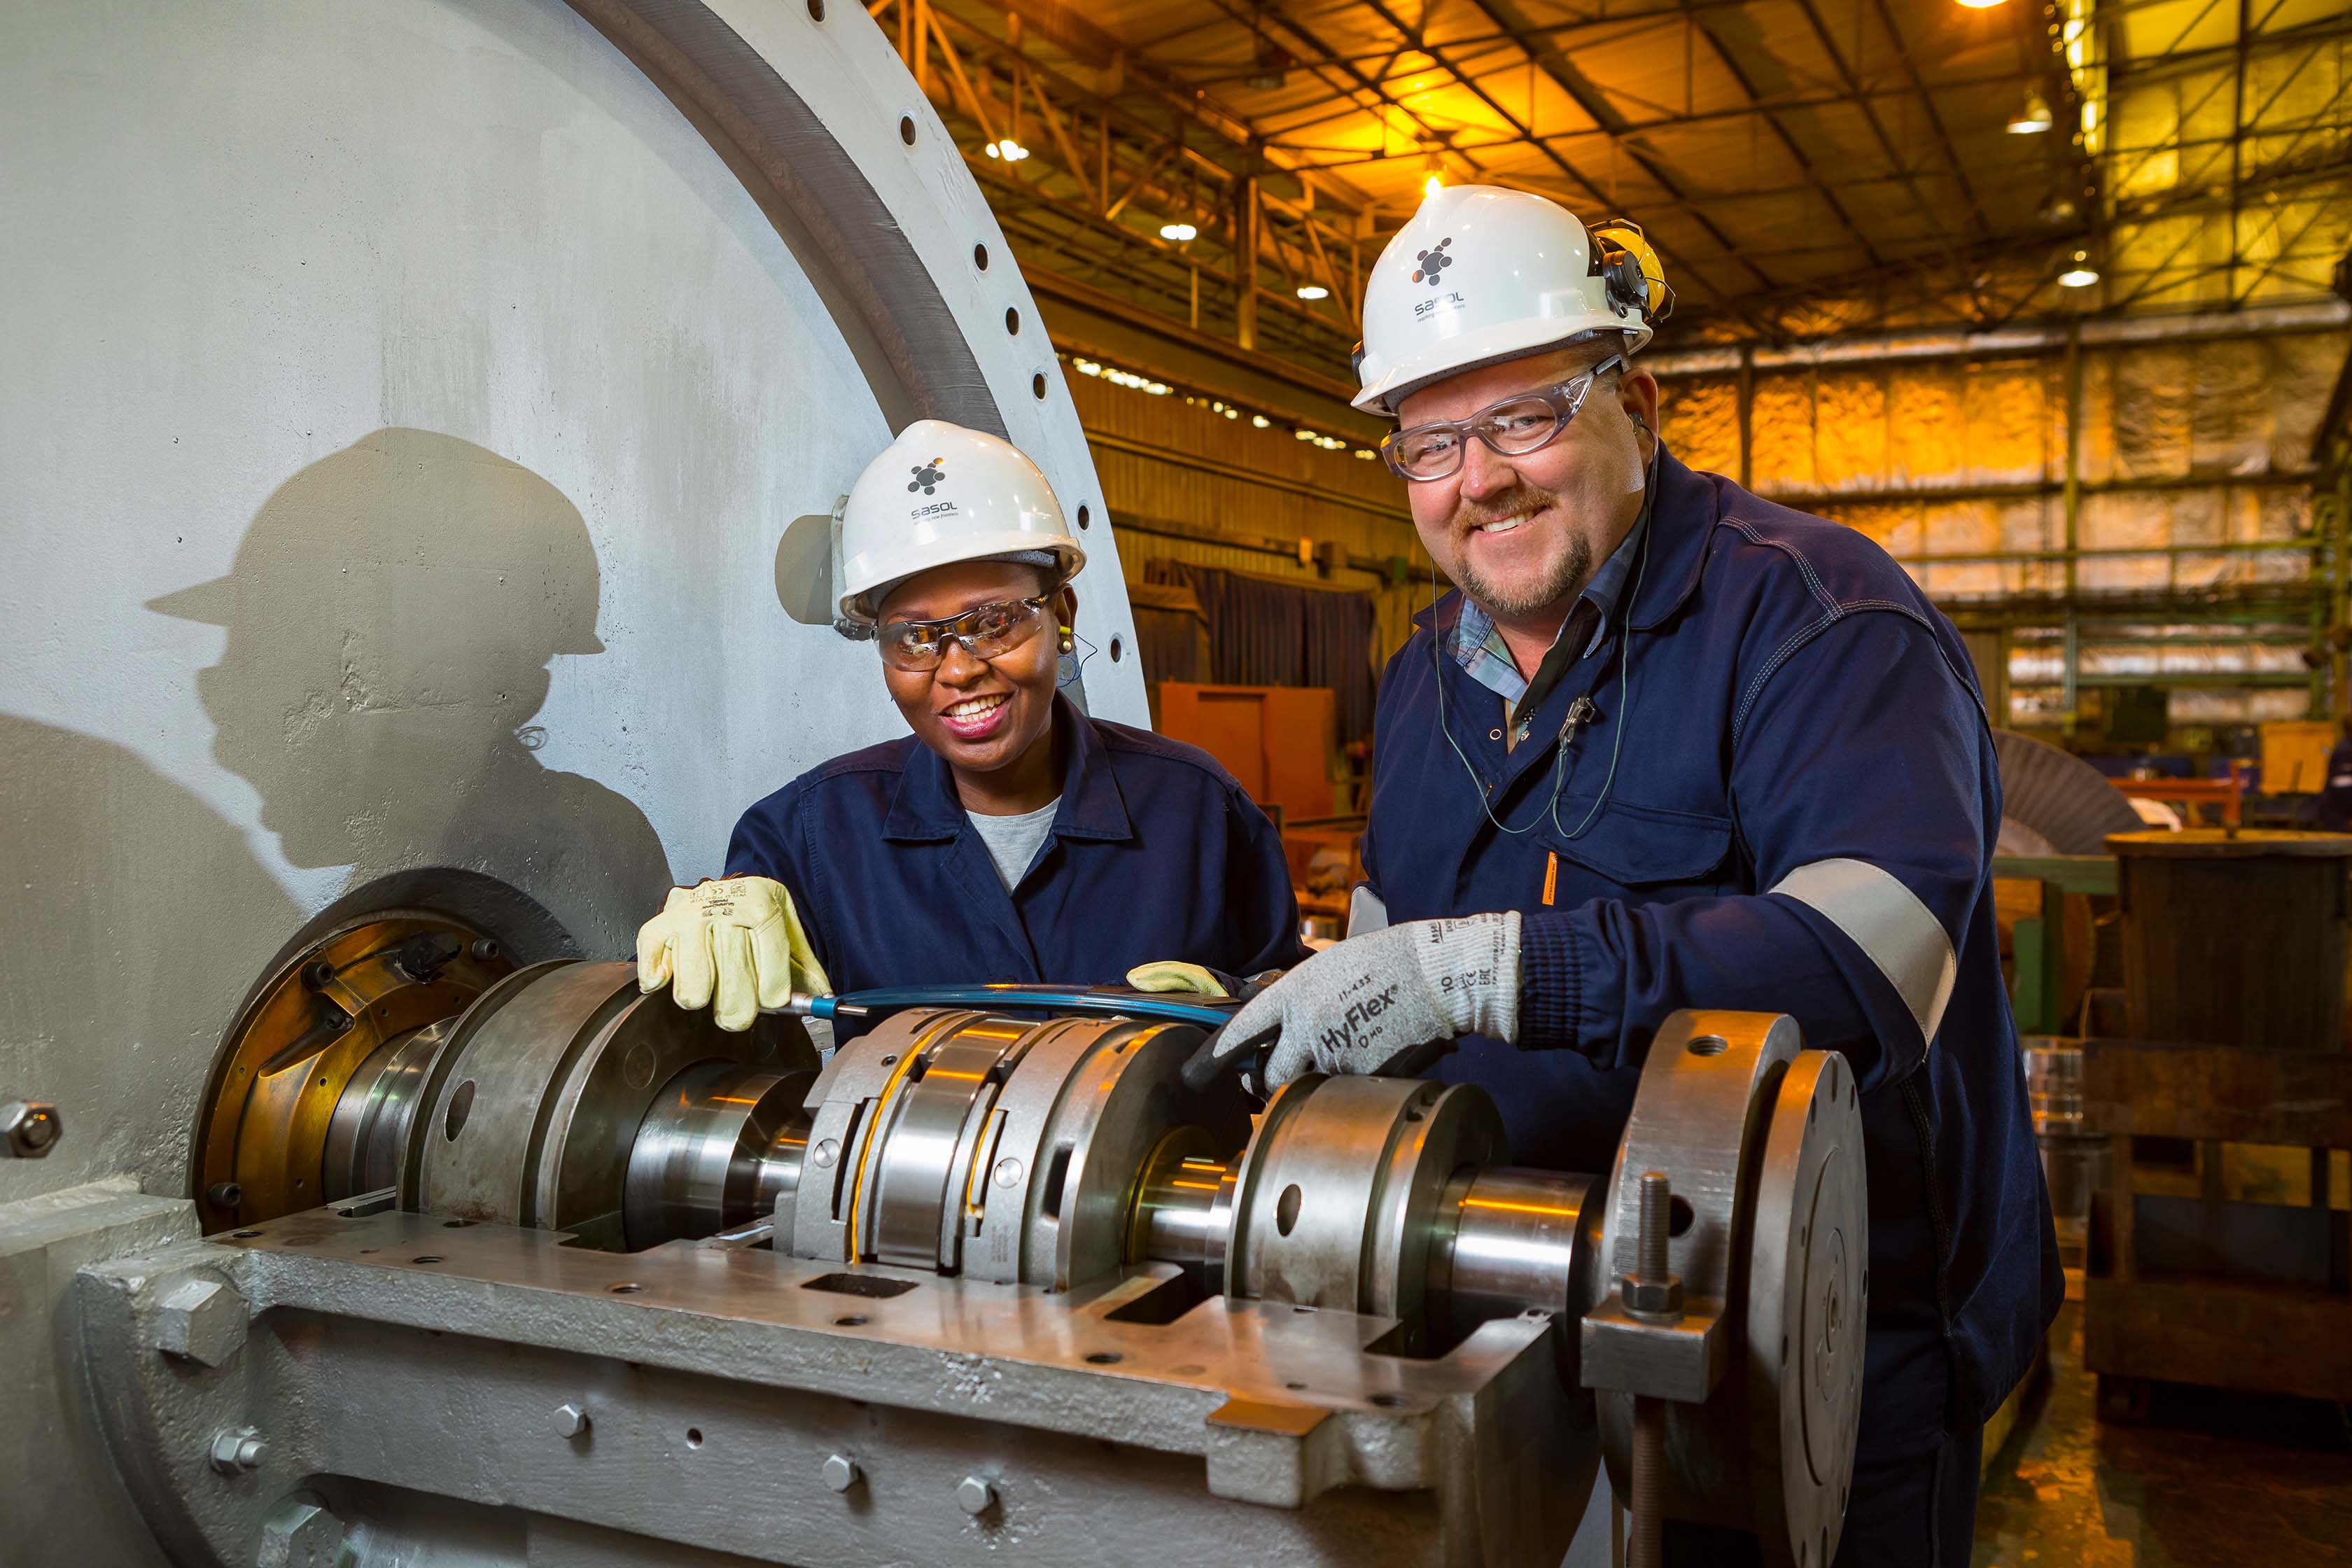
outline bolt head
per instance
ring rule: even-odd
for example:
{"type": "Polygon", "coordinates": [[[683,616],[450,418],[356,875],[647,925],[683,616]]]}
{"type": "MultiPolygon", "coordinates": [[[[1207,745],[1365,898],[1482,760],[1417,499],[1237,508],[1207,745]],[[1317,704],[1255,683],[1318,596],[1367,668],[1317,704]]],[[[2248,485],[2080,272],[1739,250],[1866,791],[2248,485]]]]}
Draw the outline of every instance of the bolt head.
{"type": "Polygon", "coordinates": [[[62,1122],[56,1106],[43,1102],[25,1100],[10,1100],[0,1104],[0,1144],[11,1157],[26,1159],[44,1158],[62,1135],[62,1122]]]}
{"type": "Polygon", "coordinates": [[[334,1568],[343,1545],[345,1531],[342,1521],[310,1494],[297,1494],[278,1509],[264,1524],[256,1558],[257,1568],[334,1568]]]}
{"type": "Polygon", "coordinates": [[[823,1482],[828,1489],[836,1493],[845,1492],[860,1481],[863,1473],[857,1464],[846,1456],[836,1453],[830,1456],[824,1462],[821,1472],[823,1482]]]}
{"type": "Polygon", "coordinates": [[[957,1502],[968,1514],[977,1517],[988,1511],[998,1500],[993,1485],[980,1477],[969,1475],[959,1483],[956,1492],[957,1502]]]}
{"type": "Polygon", "coordinates": [[[156,1350],[209,1368],[219,1368],[238,1352],[247,1338],[248,1323],[247,1302],[232,1286],[217,1280],[199,1278],[185,1280],[165,1292],[159,1310],[154,1342],[156,1350]]]}
{"type": "Polygon", "coordinates": [[[210,1449],[210,1461],[214,1468],[223,1474],[233,1475],[257,1468],[267,1452],[267,1446],[253,1426],[224,1428],[215,1436],[210,1449]]]}
{"type": "Polygon", "coordinates": [[[554,1413],[553,1421],[555,1429],[560,1436],[567,1439],[579,1437],[589,1431],[592,1424],[590,1414],[581,1405],[575,1403],[567,1403],[559,1406],[554,1413]]]}

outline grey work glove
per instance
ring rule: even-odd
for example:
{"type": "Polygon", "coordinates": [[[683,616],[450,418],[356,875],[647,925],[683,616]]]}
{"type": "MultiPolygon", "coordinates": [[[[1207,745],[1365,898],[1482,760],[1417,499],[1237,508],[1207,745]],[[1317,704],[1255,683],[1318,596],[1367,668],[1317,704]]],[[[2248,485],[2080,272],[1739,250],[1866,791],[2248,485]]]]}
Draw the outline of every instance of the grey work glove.
{"type": "Polygon", "coordinates": [[[1280,1087],[1309,1070],[1330,1074],[1375,1074],[1415,1047],[1471,1033],[1515,1042],[1520,972],[1520,914],[1510,911],[1403,923],[1340,942],[1304,961],[1236,1013],[1222,1032],[1217,1055],[1222,1060],[1255,1048],[1271,1034],[1278,1037],[1266,1067],[1267,1087],[1280,1087]]]}

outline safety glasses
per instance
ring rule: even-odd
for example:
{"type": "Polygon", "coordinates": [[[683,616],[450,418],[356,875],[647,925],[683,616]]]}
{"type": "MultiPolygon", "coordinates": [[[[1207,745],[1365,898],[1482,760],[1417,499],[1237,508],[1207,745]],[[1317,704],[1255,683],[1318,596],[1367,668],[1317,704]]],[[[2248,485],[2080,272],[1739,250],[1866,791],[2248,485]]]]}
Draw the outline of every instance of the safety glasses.
{"type": "Polygon", "coordinates": [[[959,643],[975,660],[990,661],[1029,642],[1044,623],[1045,609],[1054,596],[1050,595],[986,604],[952,617],[929,620],[894,620],[881,625],[877,637],[883,661],[897,669],[918,672],[931,670],[940,664],[950,642],[959,643]]]}
{"type": "Polygon", "coordinates": [[[1423,482],[1447,478],[1461,468],[1469,441],[1474,436],[1499,456],[1513,457],[1532,453],[1555,440],[1579,413],[1595,380],[1626,364],[1622,355],[1612,355],[1587,372],[1560,384],[1502,399],[1463,420],[1427,423],[1392,432],[1382,439],[1379,450],[1391,471],[1410,481],[1423,482]]]}

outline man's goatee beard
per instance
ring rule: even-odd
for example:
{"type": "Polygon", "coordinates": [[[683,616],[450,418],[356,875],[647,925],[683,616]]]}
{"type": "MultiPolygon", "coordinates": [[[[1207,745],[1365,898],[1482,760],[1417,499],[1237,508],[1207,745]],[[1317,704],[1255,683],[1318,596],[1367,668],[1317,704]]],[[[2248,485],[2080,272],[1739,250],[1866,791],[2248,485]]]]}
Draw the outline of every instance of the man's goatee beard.
{"type": "Polygon", "coordinates": [[[1593,565],[1591,546],[1581,535],[1570,537],[1568,552],[1557,569],[1519,593],[1507,593],[1488,581],[1465,560],[1458,568],[1455,578],[1466,595],[1491,615],[1515,618],[1531,616],[1557,604],[1590,577],[1593,565]]]}

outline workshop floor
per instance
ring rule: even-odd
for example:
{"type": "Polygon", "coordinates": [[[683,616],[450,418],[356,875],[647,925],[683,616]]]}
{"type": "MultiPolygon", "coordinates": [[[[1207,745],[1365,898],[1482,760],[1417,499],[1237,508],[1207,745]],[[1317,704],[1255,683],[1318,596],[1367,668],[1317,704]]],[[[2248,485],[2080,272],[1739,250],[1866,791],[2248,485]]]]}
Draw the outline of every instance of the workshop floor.
{"type": "Polygon", "coordinates": [[[2082,1367],[2081,1306],[2070,1300],[2052,1329],[2050,1383],[1987,1470],[1978,1519],[1975,1568],[2184,1568],[2210,1564],[2352,1565],[2352,1427],[2334,1405],[2171,1387],[2156,1389],[2150,1423],[2138,1427],[2099,1424],[2094,1415],[2095,1379],[2082,1367]]]}

